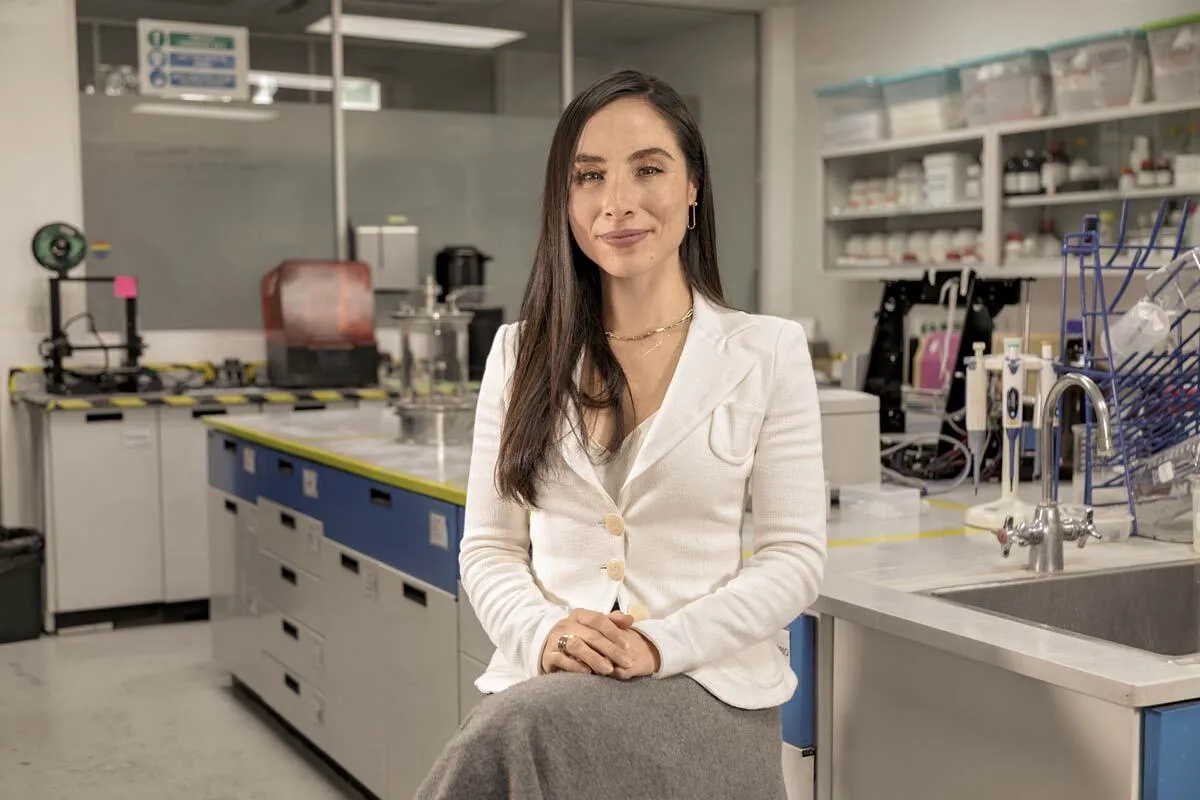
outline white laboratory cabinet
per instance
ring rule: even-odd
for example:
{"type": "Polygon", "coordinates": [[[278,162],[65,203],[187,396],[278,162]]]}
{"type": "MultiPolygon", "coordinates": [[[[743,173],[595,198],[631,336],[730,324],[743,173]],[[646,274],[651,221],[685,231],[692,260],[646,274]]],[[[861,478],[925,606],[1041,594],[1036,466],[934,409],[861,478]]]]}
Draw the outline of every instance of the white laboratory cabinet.
{"type": "Polygon", "coordinates": [[[160,603],[164,600],[163,551],[159,512],[160,482],[158,408],[110,408],[48,414],[45,489],[49,499],[46,524],[49,567],[48,602],[50,610],[60,613],[110,607],[160,603]]]}
{"type": "Polygon", "coordinates": [[[202,422],[205,417],[216,415],[239,415],[260,413],[258,406],[247,404],[231,406],[211,405],[187,406],[163,406],[158,409],[161,476],[162,528],[164,601],[169,603],[203,599],[210,596],[209,575],[208,513],[206,439],[206,429],[202,422]]]}

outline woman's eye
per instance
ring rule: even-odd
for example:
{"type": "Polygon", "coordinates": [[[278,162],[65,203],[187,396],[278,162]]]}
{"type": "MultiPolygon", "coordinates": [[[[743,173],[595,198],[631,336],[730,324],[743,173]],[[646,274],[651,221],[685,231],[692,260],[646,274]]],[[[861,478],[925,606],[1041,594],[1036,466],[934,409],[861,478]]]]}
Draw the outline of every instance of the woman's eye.
{"type": "Polygon", "coordinates": [[[594,171],[578,172],[575,177],[576,182],[579,183],[593,182],[601,179],[602,175],[598,172],[594,171]]]}
{"type": "Polygon", "coordinates": [[[638,174],[642,176],[646,176],[663,173],[663,170],[656,166],[647,165],[639,168],[638,174]]]}

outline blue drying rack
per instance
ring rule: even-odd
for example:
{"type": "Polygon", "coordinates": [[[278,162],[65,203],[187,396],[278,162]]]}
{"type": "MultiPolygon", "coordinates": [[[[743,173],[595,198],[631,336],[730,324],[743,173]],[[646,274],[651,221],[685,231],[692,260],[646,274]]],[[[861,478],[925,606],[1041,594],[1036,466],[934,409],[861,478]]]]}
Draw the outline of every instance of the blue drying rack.
{"type": "MultiPolygon", "coordinates": [[[[1139,461],[1200,434],[1200,310],[1185,312],[1174,319],[1167,345],[1146,353],[1135,353],[1114,364],[1106,354],[1111,353],[1110,325],[1123,313],[1116,310],[1143,297],[1145,277],[1188,250],[1184,243],[1192,202],[1184,199],[1181,221],[1173,242],[1158,242],[1171,205],[1162,202],[1146,242],[1129,243],[1129,201],[1123,202],[1116,242],[1102,242],[1099,215],[1085,215],[1081,230],[1064,237],[1058,373],[1072,371],[1084,374],[1096,381],[1109,403],[1115,454],[1110,458],[1097,461],[1093,451],[1094,414],[1086,402],[1084,454],[1084,480],[1083,502],[1091,508],[1127,504],[1132,536],[1138,533],[1133,481],[1139,461]],[[1068,365],[1066,349],[1068,319],[1080,318],[1085,331],[1081,366],[1068,365]],[[1078,276],[1078,316],[1068,310],[1070,276],[1078,276]],[[1118,501],[1093,503],[1093,492],[1098,489],[1124,490],[1100,493],[1123,498],[1118,501]],[[1121,283],[1111,298],[1107,297],[1106,280],[1121,283]],[[1097,466],[1106,476],[1093,483],[1097,466]]],[[[1056,437],[1056,447],[1061,440],[1061,429],[1056,437]]]]}

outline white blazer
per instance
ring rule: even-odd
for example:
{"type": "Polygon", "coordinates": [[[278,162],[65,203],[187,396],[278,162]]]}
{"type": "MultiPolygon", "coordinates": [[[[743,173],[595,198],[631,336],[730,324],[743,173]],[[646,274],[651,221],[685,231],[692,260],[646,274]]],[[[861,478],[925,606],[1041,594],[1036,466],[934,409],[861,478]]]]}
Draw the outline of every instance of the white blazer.
{"type": "Polygon", "coordinates": [[[716,308],[696,293],[693,319],[672,381],[615,502],[603,488],[584,448],[563,423],[560,465],[539,488],[539,507],[530,512],[497,496],[495,473],[501,424],[515,360],[518,324],[503,326],[492,345],[480,390],[460,552],[461,581],[473,608],[497,650],[476,688],[492,694],[540,674],[540,657],[551,628],[574,608],[609,612],[616,604],[639,620],[634,626],[657,646],[660,656],[659,678],[686,673],[724,702],[744,709],[777,706],[792,697],[798,681],[773,638],[817,599],[826,560],[824,473],[818,397],[807,340],[799,323],[716,308]],[[753,553],[743,561],[741,534],[747,478],[752,491],[754,528],[753,553]]]}

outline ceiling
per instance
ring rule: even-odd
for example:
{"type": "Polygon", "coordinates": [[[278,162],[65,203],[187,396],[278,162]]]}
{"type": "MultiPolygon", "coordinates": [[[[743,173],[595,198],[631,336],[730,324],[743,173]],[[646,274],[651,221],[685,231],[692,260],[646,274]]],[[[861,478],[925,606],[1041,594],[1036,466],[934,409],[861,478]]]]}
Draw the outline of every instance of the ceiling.
{"type": "MultiPolygon", "coordinates": [[[[129,22],[144,17],[244,26],[257,33],[304,34],[306,26],[329,13],[329,0],[76,0],[78,17],[129,22]]],[[[728,19],[728,12],[713,9],[718,6],[732,6],[749,12],[779,0],[692,0],[692,5],[703,5],[707,8],[682,8],[665,5],[663,0],[575,0],[576,50],[582,52],[638,44],[728,19]]],[[[559,48],[559,0],[343,0],[343,13],[407,18],[521,30],[528,36],[512,48],[540,50],[559,48]]]]}

